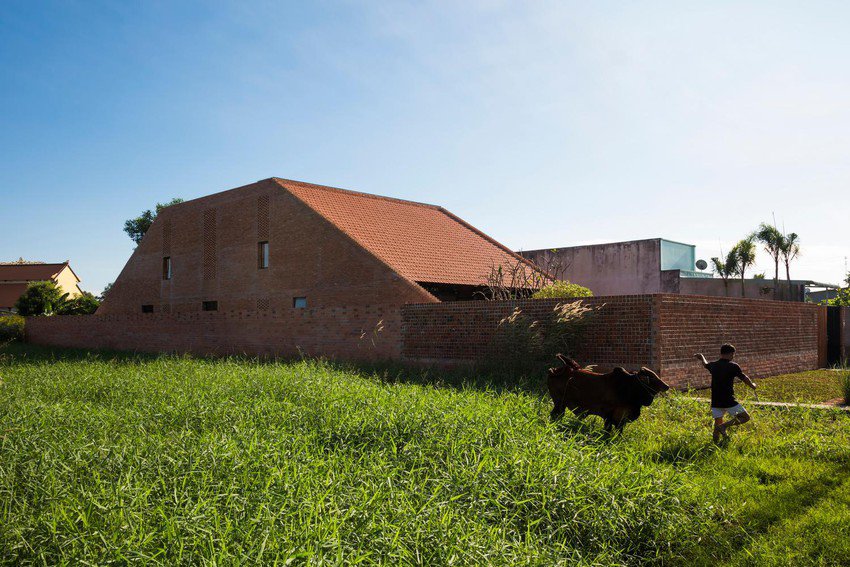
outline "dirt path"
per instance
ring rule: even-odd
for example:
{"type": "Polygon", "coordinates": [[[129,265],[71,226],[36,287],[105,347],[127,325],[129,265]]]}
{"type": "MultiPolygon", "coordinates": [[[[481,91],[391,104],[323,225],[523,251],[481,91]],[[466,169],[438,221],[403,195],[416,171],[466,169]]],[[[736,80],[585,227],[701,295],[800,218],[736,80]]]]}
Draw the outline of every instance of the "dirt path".
{"type": "MultiPolygon", "coordinates": [[[[846,406],[825,404],[796,403],[792,402],[780,402],[764,401],[746,400],[745,405],[750,405],[774,407],[783,407],[787,408],[796,407],[812,409],[837,410],[850,412],[850,406],[846,406]]],[[[710,398],[696,397],[694,399],[705,402],[710,402],[710,398]]]]}

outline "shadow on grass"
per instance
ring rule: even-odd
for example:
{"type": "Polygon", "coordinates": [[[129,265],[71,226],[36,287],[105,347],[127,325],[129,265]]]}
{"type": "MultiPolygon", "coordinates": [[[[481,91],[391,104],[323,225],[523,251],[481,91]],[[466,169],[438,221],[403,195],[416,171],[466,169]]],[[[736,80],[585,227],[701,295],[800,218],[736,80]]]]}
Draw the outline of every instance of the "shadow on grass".
{"type": "Polygon", "coordinates": [[[228,360],[254,365],[270,365],[311,361],[324,365],[328,370],[355,374],[364,378],[389,384],[402,383],[461,389],[474,389],[499,393],[506,392],[521,392],[542,396],[547,395],[545,380],[546,364],[530,364],[521,367],[495,364],[458,364],[453,366],[431,365],[393,361],[352,362],[310,357],[255,357],[247,355],[196,355],[180,353],[150,353],[109,350],[96,350],[40,346],[17,342],[0,345],[0,365],[12,361],[38,363],[62,361],[94,361],[124,364],[137,364],[165,358],[196,360],[228,360]]]}

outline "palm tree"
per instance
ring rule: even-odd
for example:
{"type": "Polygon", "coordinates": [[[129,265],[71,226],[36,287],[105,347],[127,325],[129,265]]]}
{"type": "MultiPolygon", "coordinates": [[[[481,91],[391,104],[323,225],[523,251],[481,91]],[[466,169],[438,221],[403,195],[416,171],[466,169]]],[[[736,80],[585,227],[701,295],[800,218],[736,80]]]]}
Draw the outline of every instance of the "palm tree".
{"type": "Polygon", "coordinates": [[[711,258],[714,273],[721,277],[724,283],[725,295],[728,296],[728,279],[737,275],[737,263],[735,255],[731,250],[722,261],[719,257],[711,258]]]}
{"type": "Polygon", "coordinates": [[[774,299],[778,298],[779,261],[782,251],[783,234],[775,226],[765,223],[761,223],[755,235],[756,239],[763,244],[765,250],[773,258],[775,266],[774,285],[773,293],[774,299]]]}
{"type": "Polygon", "coordinates": [[[799,236],[795,233],[791,233],[783,236],[782,244],[780,249],[786,269],[786,277],[788,282],[789,298],[790,300],[791,292],[790,263],[800,255],[800,243],[799,236]]]}
{"type": "Polygon", "coordinates": [[[738,274],[741,280],[741,293],[742,297],[746,297],[745,288],[745,275],[748,268],[755,265],[756,255],[756,248],[753,234],[737,243],[730,252],[734,254],[735,261],[738,274]]]}

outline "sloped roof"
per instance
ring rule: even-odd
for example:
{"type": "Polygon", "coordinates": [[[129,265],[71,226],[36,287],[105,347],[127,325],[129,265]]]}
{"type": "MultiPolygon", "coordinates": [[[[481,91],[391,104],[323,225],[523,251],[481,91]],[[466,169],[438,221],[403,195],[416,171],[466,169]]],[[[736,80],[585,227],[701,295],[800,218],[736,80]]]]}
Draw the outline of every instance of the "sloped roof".
{"type": "Polygon", "coordinates": [[[474,285],[483,285],[492,267],[511,266],[521,263],[528,269],[534,269],[532,264],[454,215],[438,206],[391,198],[289,180],[274,178],[277,183],[333,224],[401,275],[415,282],[474,285]]]}
{"type": "Polygon", "coordinates": [[[17,301],[26,290],[28,284],[24,283],[18,284],[4,283],[0,282],[0,308],[12,308],[17,301]]]}
{"type": "Polygon", "coordinates": [[[50,280],[65,268],[69,264],[65,263],[5,263],[0,265],[0,282],[5,281],[43,281],[50,280]]]}

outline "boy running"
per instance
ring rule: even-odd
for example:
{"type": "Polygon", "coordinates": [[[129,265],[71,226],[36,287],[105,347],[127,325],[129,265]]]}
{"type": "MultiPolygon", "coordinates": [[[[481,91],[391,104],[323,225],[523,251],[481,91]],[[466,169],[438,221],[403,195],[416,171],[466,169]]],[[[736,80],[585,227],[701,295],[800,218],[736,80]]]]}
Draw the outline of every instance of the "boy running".
{"type": "Polygon", "coordinates": [[[704,355],[700,353],[695,356],[711,374],[711,411],[714,421],[713,441],[718,442],[721,436],[727,437],[726,428],[742,424],[752,419],[744,407],[735,399],[733,383],[736,377],[741,379],[746,385],[755,390],[756,385],[733,360],[736,351],[735,347],[728,343],[721,346],[719,359],[710,363],[705,359],[704,355]],[[730,415],[730,419],[724,423],[722,418],[726,412],[730,415]]]}

